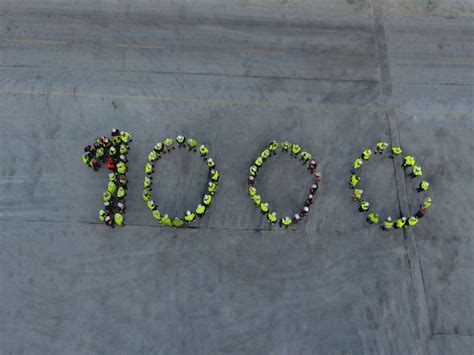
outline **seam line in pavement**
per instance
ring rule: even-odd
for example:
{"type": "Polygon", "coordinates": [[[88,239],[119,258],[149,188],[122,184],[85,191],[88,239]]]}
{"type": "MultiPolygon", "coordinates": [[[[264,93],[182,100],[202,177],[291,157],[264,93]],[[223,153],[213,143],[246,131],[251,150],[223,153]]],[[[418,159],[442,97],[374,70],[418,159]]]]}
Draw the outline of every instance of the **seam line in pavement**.
{"type": "MultiPolygon", "coordinates": [[[[381,85],[384,103],[389,108],[386,112],[389,124],[389,129],[390,140],[393,145],[402,147],[401,142],[400,127],[397,114],[391,104],[392,88],[388,57],[388,50],[383,21],[383,13],[381,7],[381,0],[372,0],[371,3],[373,20],[374,40],[379,64],[381,85]]],[[[420,322],[419,326],[420,332],[420,339],[425,347],[430,335],[433,333],[433,327],[428,307],[428,303],[425,284],[422,267],[417,251],[415,236],[412,230],[403,230],[405,238],[410,238],[411,251],[407,247],[407,258],[413,258],[416,263],[417,267],[411,269],[412,277],[415,293],[415,302],[414,307],[421,307],[417,312],[420,322]]],[[[409,207],[406,180],[404,170],[396,167],[397,163],[401,167],[402,158],[400,156],[393,159],[395,175],[395,182],[399,204],[399,208],[403,216],[409,216],[409,207]]],[[[411,261],[410,265],[415,265],[411,261]]]]}
{"type": "MultiPolygon", "coordinates": [[[[360,231],[373,229],[373,226],[366,226],[359,228],[354,228],[346,230],[322,229],[287,229],[276,226],[273,229],[267,225],[266,228],[259,227],[253,228],[241,228],[221,227],[197,226],[188,226],[178,229],[185,230],[201,230],[234,231],[249,231],[262,232],[285,233],[295,233],[312,234],[316,232],[320,233],[323,232],[332,232],[340,234],[359,232],[360,231]]],[[[8,218],[0,218],[0,222],[40,223],[57,224],[72,224],[98,226],[106,227],[103,222],[86,222],[72,221],[64,222],[52,220],[35,220],[8,218]]],[[[177,229],[167,227],[160,224],[148,224],[126,223],[125,222],[124,227],[141,227],[164,229],[172,231],[177,229]]],[[[114,227],[119,230],[122,227],[114,227]]]]}
{"type": "Polygon", "coordinates": [[[370,112],[368,113],[396,112],[415,115],[445,116],[460,117],[474,117],[474,113],[470,112],[445,112],[417,110],[412,111],[403,109],[396,109],[385,106],[369,106],[345,104],[317,103],[291,102],[261,101],[247,101],[231,99],[220,99],[177,96],[137,95],[84,92],[70,92],[54,91],[30,90],[0,89],[0,95],[36,96],[81,97],[103,99],[114,99],[173,102],[196,103],[215,105],[230,106],[273,107],[324,110],[349,111],[370,112]]]}
{"type": "Polygon", "coordinates": [[[38,39],[18,38],[9,38],[11,39],[7,39],[7,43],[13,44],[28,45],[67,45],[67,42],[59,40],[54,40],[38,39]]]}

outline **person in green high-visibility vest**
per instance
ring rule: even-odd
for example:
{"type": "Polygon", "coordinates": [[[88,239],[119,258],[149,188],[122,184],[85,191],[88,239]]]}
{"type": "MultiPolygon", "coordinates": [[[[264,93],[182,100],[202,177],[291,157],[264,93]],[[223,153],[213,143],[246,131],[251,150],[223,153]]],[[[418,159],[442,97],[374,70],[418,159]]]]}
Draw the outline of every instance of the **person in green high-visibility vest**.
{"type": "Polygon", "coordinates": [[[180,135],[179,134],[176,138],[176,140],[178,144],[179,147],[184,147],[186,142],[186,138],[184,136],[180,135]]]}
{"type": "Polygon", "coordinates": [[[162,216],[161,221],[162,224],[168,227],[171,227],[172,226],[172,222],[168,215],[169,214],[166,214],[162,216]]]}
{"type": "Polygon", "coordinates": [[[356,169],[359,169],[363,164],[363,160],[361,158],[357,158],[354,162],[353,166],[355,170],[356,169]]]}
{"type": "Polygon", "coordinates": [[[211,181],[211,182],[208,183],[208,192],[211,196],[215,194],[216,189],[217,185],[216,183],[211,181]]]}
{"type": "Polygon", "coordinates": [[[277,143],[279,142],[273,141],[269,144],[268,148],[270,152],[275,152],[278,148],[279,144],[277,143]]]}
{"type": "Polygon", "coordinates": [[[359,184],[360,178],[358,175],[354,174],[352,174],[350,178],[349,185],[350,188],[353,189],[359,184]]]}
{"type": "Polygon", "coordinates": [[[420,166],[415,165],[413,166],[412,175],[413,177],[422,176],[423,174],[422,170],[420,166]]]}
{"type": "Polygon", "coordinates": [[[119,213],[115,213],[114,216],[114,220],[115,224],[119,226],[123,226],[124,219],[123,215],[119,213]]]}
{"type": "Polygon", "coordinates": [[[154,147],[154,151],[159,154],[160,153],[163,151],[164,146],[162,142],[158,142],[154,147]]]}
{"type": "Polygon", "coordinates": [[[402,153],[402,149],[399,147],[395,147],[397,146],[391,148],[391,149],[393,156],[400,155],[402,153]]]}
{"type": "Polygon", "coordinates": [[[219,178],[220,174],[219,176],[219,171],[216,169],[212,169],[210,172],[211,180],[216,183],[218,182],[219,178]]]}
{"type": "Polygon", "coordinates": [[[156,209],[156,205],[154,201],[153,200],[149,200],[148,202],[147,200],[147,207],[150,208],[148,209],[152,211],[156,209]]]}
{"type": "Polygon", "coordinates": [[[251,176],[256,176],[258,171],[258,170],[257,166],[253,165],[249,168],[249,172],[251,176]]]}
{"type": "Polygon", "coordinates": [[[199,150],[201,157],[206,158],[208,154],[209,150],[208,149],[205,145],[201,145],[199,149],[199,150]]]}
{"type": "Polygon", "coordinates": [[[125,197],[126,193],[125,189],[121,186],[117,189],[117,198],[121,199],[125,197]]]}
{"type": "Polygon", "coordinates": [[[162,219],[160,211],[158,209],[154,209],[152,212],[154,218],[158,220],[158,221],[162,221],[160,220],[162,219]]]}
{"type": "Polygon", "coordinates": [[[198,143],[197,142],[195,139],[189,138],[187,142],[189,149],[192,150],[196,151],[196,147],[198,143]]]}
{"type": "Polygon", "coordinates": [[[370,203],[368,201],[364,200],[362,200],[360,204],[360,208],[359,206],[360,211],[364,211],[362,212],[368,211],[370,207],[370,203]]]}
{"type": "Polygon", "coordinates": [[[401,228],[405,227],[406,222],[407,218],[406,217],[402,217],[399,219],[397,219],[395,225],[397,229],[401,229],[401,228]]]}
{"type": "Polygon", "coordinates": [[[207,161],[208,168],[211,169],[215,167],[215,163],[212,158],[209,158],[207,161]]]}
{"type": "Polygon", "coordinates": [[[285,217],[280,220],[280,226],[285,226],[286,229],[290,224],[291,226],[292,221],[290,217],[288,216],[285,217]]]}
{"type": "Polygon", "coordinates": [[[353,201],[355,202],[361,199],[364,191],[361,189],[354,189],[353,195],[352,198],[353,196],[353,201]]]}
{"type": "Polygon", "coordinates": [[[206,209],[207,208],[203,205],[199,204],[196,209],[195,211],[197,216],[200,217],[204,216],[206,209]]]}
{"type": "Polygon", "coordinates": [[[195,221],[195,214],[188,210],[187,212],[186,210],[186,214],[184,218],[186,222],[190,224],[191,223],[195,221]]]}
{"type": "Polygon", "coordinates": [[[293,144],[292,147],[292,153],[295,157],[299,154],[301,150],[301,146],[297,144],[293,144]]]}
{"type": "Polygon", "coordinates": [[[256,206],[259,207],[261,203],[261,196],[257,194],[258,195],[253,196],[253,200],[256,206]]]}
{"type": "Polygon", "coordinates": [[[184,226],[184,221],[181,219],[177,217],[174,217],[176,218],[172,221],[172,225],[177,228],[180,228],[184,226]]]}
{"type": "Polygon", "coordinates": [[[416,225],[419,221],[420,220],[416,217],[414,216],[410,216],[412,217],[409,217],[407,222],[410,227],[412,227],[416,225]]]}
{"type": "Polygon", "coordinates": [[[378,142],[376,146],[377,146],[376,149],[375,154],[382,154],[387,147],[388,147],[388,143],[381,141],[382,142],[378,142]]]}
{"type": "Polygon", "coordinates": [[[151,200],[151,191],[148,189],[144,189],[142,195],[143,198],[145,202],[147,202],[151,200]]]}
{"type": "Polygon", "coordinates": [[[429,188],[430,183],[425,180],[424,180],[420,182],[418,189],[418,191],[427,191],[429,188]]]}
{"type": "Polygon", "coordinates": [[[390,216],[386,218],[387,219],[383,221],[383,230],[386,231],[390,231],[393,227],[393,222],[391,217],[390,216]]]}
{"type": "Polygon", "coordinates": [[[370,215],[369,213],[367,219],[370,224],[378,224],[379,220],[379,216],[376,212],[374,215],[374,213],[370,213],[370,215]]]}
{"type": "Polygon", "coordinates": [[[204,194],[203,200],[203,204],[207,207],[211,204],[212,198],[211,196],[206,194],[205,196],[204,194]]]}
{"type": "Polygon", "coordinates": [[[256,188],[253,186],[249,186],[249,187],[248,191],[250,196],[253,198],[253,196],[255,196],[257,192],[256,188]]]}
{"type": "Polygon", "coordinates": [[[272,212],[272,213],[267,214],[267,219],[270,224],[275,224],[277,222],[278,218],[276,212],[272,212]]]}
{"type": "Polygon", "coordinates": [[[368,161],[372,154],[372,151],[369,149],[367,149],[363,151],[361,157],[362,159],[368,161]]]}
{"type": "Polygon", "coordinates": [[[290,143],[288,141],[284,141],[286,142],[281,143],[281,147],[283,152],[288,152],[290,148],[290,143]]]}

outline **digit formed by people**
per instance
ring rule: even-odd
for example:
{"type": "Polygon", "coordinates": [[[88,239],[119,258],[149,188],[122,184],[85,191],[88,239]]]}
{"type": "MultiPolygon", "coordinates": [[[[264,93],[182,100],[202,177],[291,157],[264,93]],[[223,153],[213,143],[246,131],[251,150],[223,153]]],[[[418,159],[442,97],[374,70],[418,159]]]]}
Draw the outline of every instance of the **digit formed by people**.
{"type": "Polygon", "coordinates": [[[274,225],[278,222],[279,226],[286,228],[297,223],[308,214],[313,203],[313,199],[318,187],[318,183],[321,179],[321,174],[316,172],[317,164],[311,153],[303,150],[299,144],[292,144],[287,141],[280,143],[276,141],[272,141],[264,148],[253,162],[249,169],[248,184],[248,193],[254,204],[266,218],[270,225],[274,225]],[[267,160],[278,153],[279,147],[282,153],[290,154],[295,160],[299,158],[302,163],[307,166],[307,171],[314,176],[314,182],[311,186],[303,206],[299,212],[292,217],[286,216],[279,218],[277,212],[273,210],[268,202],[264,201],[254,185],[257,176],[259,171],[267,160]]]}
{"type": "Polygon", "coordinates": [[[84,147],[84,153],[82,157],[82,162],[96,171],[100,168],[101,164],[105,164],[110,171],[108,178],[107,190],[103,193],[104,207],[99,212],[99,220],[111,227],[124,225],[124,216],[126,208],[125,202],[128,180],[126,177],[129,147],[130,142],[132,141],[131,136],[128,132],[113,128],[110,139],[104,136],[99,136],[94,144],[84,147]]]}
{"type": "Polygon", "coordinates": [[[216,192],[220,177],[220,173],[214,160],[208,156],[209,152],[208,148],[204,145],[199,145],[199,154],[208,167],[208,181],[206,184],[206,193],[194,211],[190,210],[185,210],[184,216],[172,218],[167,214],[161,213],[157,204],[152,199],[152,193],[153,175],[158,162],[165,154],[170,153],[176,149],[175,141],[178,149],[187,149],[194,154],[198,152],[198,144],[197,140],[190,138],[186,139],[185,135],[178,135],[174,140],[168,137],[162,142],[156,143],[153,149],[148,155],[148,160],[145,166],[145,175],[142,196],[154,218],[166,227],[180,228],[193,223],[196,221],[196,217],[201,218],[205,215],[206,210],[210,207],[213,197],[216,192]]]}
{"type": "MultiPolygon", "coordinates": [[[[359,172],[364,165],[372,158],[372,149],[366,149],[362,151],[361,155],[354,160],[353,165],[352,173],[349,180],[349,188],[353,189],[352,198],[354,202],[358,203],[359,211],[364,212],[368,212],[367,217],[368,223],[375,225],[380,225],[381,229],[385,231],[389,231],[393,229],[402,229],[416,226],[421,218],[425,216],[426,211],[431,205],[431,197],[426,197],[418,210],[414,215],[408,216],[401,216],[393,221],[390,215],[383,219],[379,219],[379,214],[375,212],[371,211],[371,206],[370,202],[363,198],[364,190],[360,188],[361,178],[359,172]]],[[[422,169],[417,163],[415,157],[409,155],[405,155],[402,160],[402,167],[406,172],[410,176],[414,179],[424,176],[422,169]]],[[[381,141],[376,144],[375,154],[382,156],[389,146],[386,142],[381,141]]],[[[424,192],[428,191],[430,186],[428,181],[424,179],[419,182],[417,189],[418,192],[424,192]]],[[[400,147],[394,146],[390,148],[391,155],[388,157],[393,158],[400,155],[404,152],[400,147]]]]}

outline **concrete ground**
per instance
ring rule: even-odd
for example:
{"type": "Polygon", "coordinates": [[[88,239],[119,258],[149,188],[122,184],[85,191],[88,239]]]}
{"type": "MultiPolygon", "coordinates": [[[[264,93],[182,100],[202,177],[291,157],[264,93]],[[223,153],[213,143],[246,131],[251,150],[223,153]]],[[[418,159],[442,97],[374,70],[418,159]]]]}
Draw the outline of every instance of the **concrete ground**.
{"type": "MultiPolygon", "coordinates": [[[[282,0],[177,1],[3,0],[0,4],[0,354],[474,354],[473,178],[474,130],[473,99],[473,9],[471,0],[434,0],[432,6],[421,0],[282,0]],[[146,154],[157,141],[180,132],[208,145],[223,177],[209,213],[191,228],[170,231],[155,222],[140,197],[146,154]],[[366,223],[352,202],[347,184],[353,158],[382,138],[400,146],[419,160],[431,184],[432,208],[414,230],[384,234],[366,223]],[[286,231],[268,226],[246,194],[246,173],[259,150],[272,139],[297,141],[316,155],[323,178],[313,210],[303,223],[286,231]],[[111,230],[98,222],[97,213],[106,184],[106,170],[95,173],[80,163],[81,148],[116,126],[134,134],[130,159],[127,227],[111,230]]],[[[156,174],[154,198],[172,214],[195,205],[203,189],[205,169],[199,159],[183,152],[167,158],[156,174]]],[[[394,216],[415,211],[420,200],[412,180],[404,175],[398,161],[380,160],[365,167],[363,185],[375,209],[394,216]]],[[[257,182],[266,200],[283,212],[293,212],[308,188],[309,177],[296,163],[278,156],[262,170],[257,182]]]]}

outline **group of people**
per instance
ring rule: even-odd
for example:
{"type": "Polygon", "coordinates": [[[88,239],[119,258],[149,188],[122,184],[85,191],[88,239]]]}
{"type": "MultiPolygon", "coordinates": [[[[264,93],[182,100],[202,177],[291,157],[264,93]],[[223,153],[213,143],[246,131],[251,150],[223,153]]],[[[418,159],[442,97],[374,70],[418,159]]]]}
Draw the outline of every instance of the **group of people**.
{"type": "Polygon", "coordinates": [[[82,158],[82,162],[97,171],[100,167],[101,163],[106,165],[109,170],[107,189],[103,195],[104,205],[103,209],[99,210],[99,219],[107,225],[111,227],[124,225],[124,215],[126,210],[125,199],[128,181],[126,177],[127,167],[127,156],[131,139],[131,135],[127,132],[116,129],[112,129],[111,139],[104,136],[99,137],[94,144],[86,146],[82,158]]]}
{"type": "Polygon", "coordinates": [[[207,209],[210,205],[216,190],[220,175],[216,167],[213,159],[208,157],[209,150],[204,144],[198,147],[198,142],[191,138],[187,139],[182,135],[178,135],[175,139],[178,149],[188,149],[192,152],[197,152],[198,150],[201,157],[206,163],[209,170],[209,180],[206,187],[206,192],[201,202],[194,211],[187,210],[183,218],[178,217],[170,218],[167,213],[162,215],[151,195],[153,175],[155,166],[163,154],[169,153],[176,149],[173,138],[167,138],[162,142],[158,142],[148,156],[148,160],[145,169],[144,189],[142,195],[143,198],[152,213],[153,217],[167,227],[174,227],[178,228],[183,227],[185,223],[191,224],[195,221],[196,217],[203,217],[207,209]]]}
{"type": "Polygon", "coordinates": [[[268,223],[272,224],[276,224],[278,220],[278,214],[274,211],[270,212],[270,208],[268,202],[263,202],[254,185],[255,179],[264,162],[271,156],[276,154],[280,145],[282,151],[287,153],[296,158],[300,157],[301,161],[306,165],[307,163],[309,172],[314,175],[314,184],[311,186],[303,207],[301,210],[292,217],[286,216],[279,219],[279,226],[289,227],[290,225],[298,223],[301,219],[309,213],[313,200],[315,194],[318,188],[318,184],[321,179],[321,174],[316,172],[317,164],[310,153],[302,150],[301,146],[297,144],[291,144],[286,141],[280,144],[273,140],[259,155],[252,166],[249,169],[248,186],[248,192],[255,205],[260,208],[262,214],[266,216],[268,223]]]}
{"type": "MultiPolygon", "coordinates": [[[[359,211],[367,213],[370,209],[370,204],[367,200],[363,198],[364,191],[358,187],[361,177],[357,173],[360,168],[369,160],[372,155],[372,150],[367,149],[362,152],[361,156],[354,160],[352,174],[349,181],[349,187],[353,190],[352,201],[359,203],[359,211]]],[[[412,227],[418,224],[420,218],[424,217],[426,211],[431,205],[432,201],[430,197],[426,197],[415,215],[408,217],[403,216],[393,221],[390,216],[381,222],[381,228],[385,231],[389,231],[394,228],[398,229],[402,229],[406,227],[412,227]]],[[[407,155],[403,159],[402,167],[405,169],[411,169],[410,175],[414,178],[424,176],[421,167],[417,165],[414,156],[407,155]]],[[[375,154],[383,154],[388,147],[388,143],[382,141],[377,143],[376,147],[375,154]]],[[[379,213],[369,213],[366,220],[371,224],[379,224],[379,213]]],[[[423,179],[418,186],[417,192],[427,191],[430,183],[423,179]]],[[[391,148],[391,158],[399,155],[403,152],[401,148],[395,146],[391,148]]]]}

